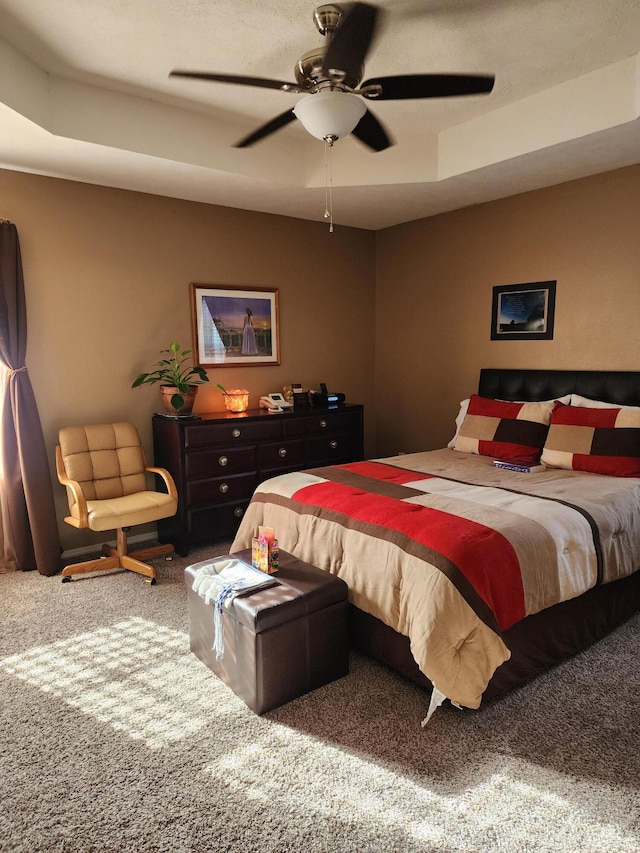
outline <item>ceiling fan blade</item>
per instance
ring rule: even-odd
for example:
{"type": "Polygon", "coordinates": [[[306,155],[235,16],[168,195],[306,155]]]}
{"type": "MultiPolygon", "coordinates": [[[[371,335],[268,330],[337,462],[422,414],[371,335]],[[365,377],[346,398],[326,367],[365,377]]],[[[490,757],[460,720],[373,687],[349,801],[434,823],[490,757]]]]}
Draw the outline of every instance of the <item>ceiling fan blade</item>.
{"type": "Polygon", "coordinates": [[[362,83],[359,93],[368,98],[379,100],[391,100],[446,97],[482,94],[491,92],[496,78],[490,75],[440,74],[417,74],[372,78],[362,83]],[[380,94],[369,93],[362,91],[371,86],[381,87],[380,94]]]}
{"type": "Polygon", "coordinates": [[[174,70],[170,72],[169,76],[204,80],[209,81],[243,85],[280,90],[295,93],[300,93],[306,91],[295,83],[270,79],[245,76],[181,70],[174,70]]]}
{"type": "Polygon", "coordinates": [[[378,119],[368,110],[351,133],[364,144],[375,151],[382,151],[394,144],[394,141],[390,138],[385,129],[378,119]]]}
{"type": "Polygon", "coordinates": [[[233,145],[237,148],[243,148],[248,147],[280,129],[296,119],[293,108],[279,115],[233,145]]]}
{"type": "Polygon", "coordinates": [[[343,76],[347,77],[358,76],[372,42],[375,32],[377,19],[379,12],[377,8],[369,4],[356,2],[348,10],[342,22],[332,37],[323,64],[323,73],[330,79],[343,76]]]}

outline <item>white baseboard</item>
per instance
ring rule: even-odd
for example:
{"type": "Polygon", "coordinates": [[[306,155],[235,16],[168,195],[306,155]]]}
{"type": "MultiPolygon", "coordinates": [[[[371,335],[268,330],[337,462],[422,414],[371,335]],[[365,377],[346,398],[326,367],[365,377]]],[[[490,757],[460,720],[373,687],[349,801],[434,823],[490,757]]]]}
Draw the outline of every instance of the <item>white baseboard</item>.
{"type": "MultiPolygon", "coordinates": [[[[92,545],[63,551],[62,557],[62,561],[73,560],[94,554],[102,550],[102,542],[92,545]]],[[[128,544],[133,546],[137,543],[148,542],[154,539],[153,535],[148,534],[140,534],[136,536],[128,536],[127,539],[128,544]]],[[[116,548],[116,544],[115,540],[104,543],[116,548]]]]}

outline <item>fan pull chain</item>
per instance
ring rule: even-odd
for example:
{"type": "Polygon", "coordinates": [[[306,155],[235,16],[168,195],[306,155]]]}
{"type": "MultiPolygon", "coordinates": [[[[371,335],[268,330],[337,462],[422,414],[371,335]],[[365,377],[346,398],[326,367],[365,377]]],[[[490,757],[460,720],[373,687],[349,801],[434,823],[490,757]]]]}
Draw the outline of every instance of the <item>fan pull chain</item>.
{"type": "Polygon", "coordinates": [[[325,139],[325,206],[324,219],[329,220],[329,232],[333,234],[333,218],[332,177],[332,152],[333,140],[325,139]]]}

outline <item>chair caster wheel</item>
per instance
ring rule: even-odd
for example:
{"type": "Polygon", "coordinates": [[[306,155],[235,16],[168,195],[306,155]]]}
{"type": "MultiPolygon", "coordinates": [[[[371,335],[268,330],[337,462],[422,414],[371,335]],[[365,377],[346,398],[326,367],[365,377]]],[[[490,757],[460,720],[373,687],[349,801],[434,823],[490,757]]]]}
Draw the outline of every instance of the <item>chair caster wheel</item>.
{"type": "Polygon", "coordinates": [[[156,585],[157,581],[156,578],[147,578],[146,580],[145,578],[145,583],[154,586],[152,585],[156,585]]]}
{"type": "Polygon", "coordinates": [[[72,581],[71,576],[62,577],[62,583],[68,583],[72,581]]]}

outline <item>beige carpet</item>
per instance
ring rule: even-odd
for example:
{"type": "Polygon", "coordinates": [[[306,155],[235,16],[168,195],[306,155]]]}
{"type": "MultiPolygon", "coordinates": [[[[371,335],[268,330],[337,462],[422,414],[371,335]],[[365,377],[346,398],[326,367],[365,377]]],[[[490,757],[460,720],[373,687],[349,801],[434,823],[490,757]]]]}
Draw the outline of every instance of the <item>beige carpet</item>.
{"type": "Polygon", "coordinates": [[[354,653],[349,676],[259,718],[253,714],[189,652],[187,612],[182,567],[212,553],[199,551],[186,560],[158,561],[159,583],[153,587],[127,572],[64,583],[32,573],[0,575],[0,851],[83,853],[103,851],[306,853],[457,851],[636,853],[640,848],[639,688],[640,616],[596,646],[523,689],[477,713],[439,708],[426,729],[419,727],[428,703],[424,692],[377,664],[354,653]]]}

